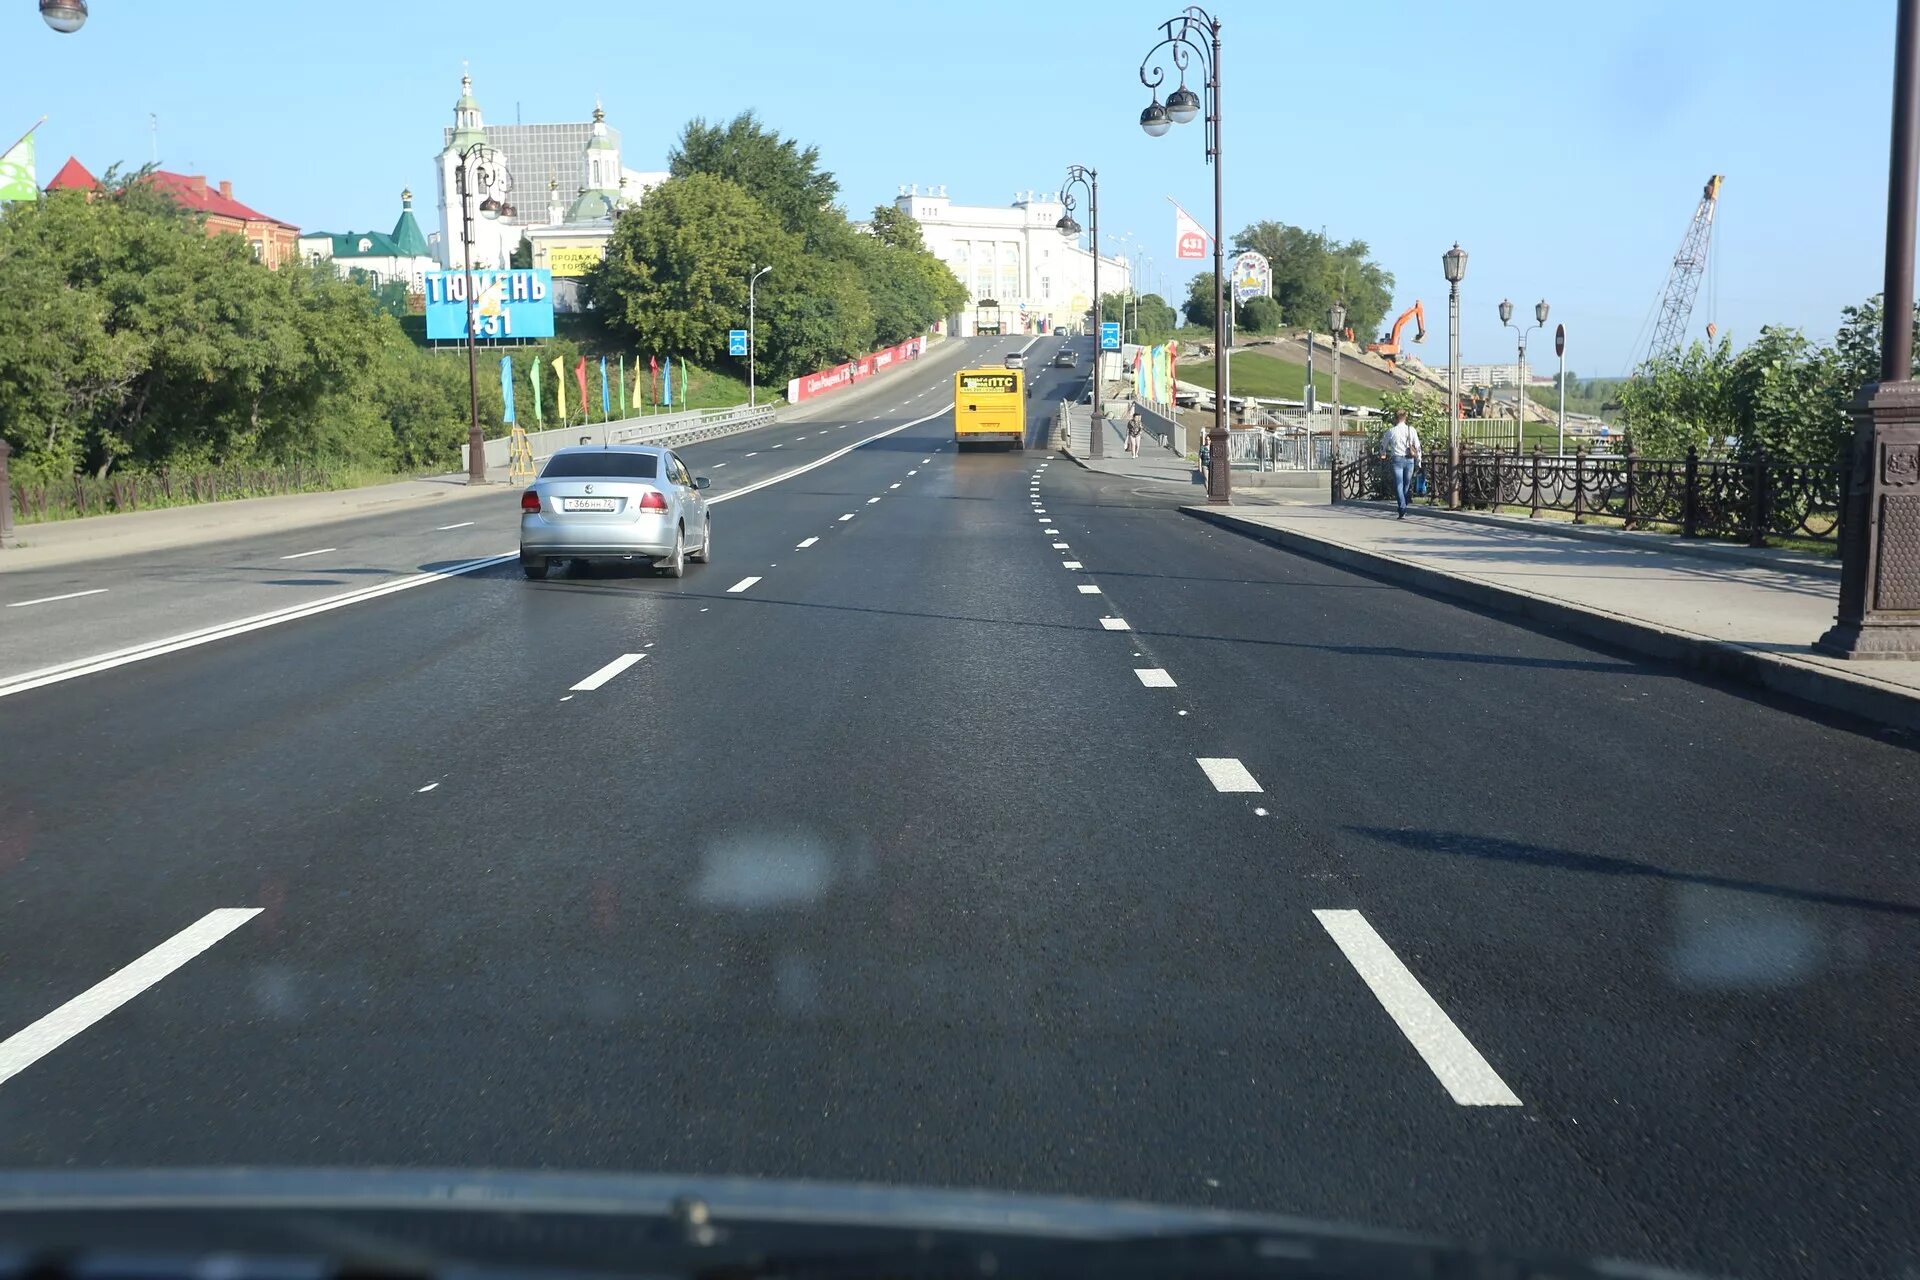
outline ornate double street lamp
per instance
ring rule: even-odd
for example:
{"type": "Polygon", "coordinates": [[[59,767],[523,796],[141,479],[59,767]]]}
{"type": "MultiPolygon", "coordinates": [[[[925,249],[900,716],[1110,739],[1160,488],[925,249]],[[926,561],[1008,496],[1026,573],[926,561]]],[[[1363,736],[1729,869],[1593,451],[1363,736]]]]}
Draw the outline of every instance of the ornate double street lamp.
{"type": "Polygon", "coordinates": [[[1549,315],[1549,305],[1544,299],[1538,302],[1534,310],[1536,321],[1534,326],[1512,325],[1513,306],[1509,300],[1503,300],[1498,307],[1503,326],[1515,328],[1518,338],[1518,356],[1516,369],[1517,401],[1516,454],[1524,448],[1524,423],[1527,392],[1526,353],[1528,336],[1531,330],[1543,327],[1549,315]]]}
{"type": "Polygon", "coordinates": [[[1460,417],[1461,390],[1460,383],[1460,313],[1459,286],[1465,275],[1469,255],[1456,243],[1443,254],[1443,271],[1449,286],[1449,481],[1448,505],[1457,508],[1460,504],[1461,436],[1460,417]]]}
{"type": "Polygon", "coordinates": [[[1099,285],[1099,255],[1097,170],[1074,163],[1070,165],[1060,193],[1064,213],[1055,226],[1067,240],[1077,240],[1082,228],[1072,215],[1076,205],[1072,189],[1077,186],[1087,191],[1090,217],[1090,243],[1092,255],[1093,332],[1095,339],[1091,376],[1091,417],[1089,433],[1088,457],[1104,457],[1104,430],[1102,422],[1101,367],[1103,354],[1100,343],[1102,312],[1099,285]]]}
{"type": "Polygon", "coordinates": [[[1206,159],[1214,171],[1215,391],[1214,421],[1209,433],[1208,503],[1223,504],[1231,502],[1231,477],[1228,454],[1228,330],[1232,294],[1225,266],[1220,91],[1221,23],[1198,5],[1190,5],[1175,17],[1161,24],[1162,38],[1150,48],[1140,67],[1140,81],[1149,89],[1153,99],[1140,115],[1141,128],[1151,137],[1166,135],[1172,124],[1187,124],[1204,114],[1206,159]],[[1164,67],[1153,62],[1163,49],[1179,76],[1179,86],[1161,102],[1157,90],[1168,76],[1164,67]],[[1205,100],[1185,83],[1187,68],[1196,57],[1205,73],[1205,100]]]}
{"type": "Polygon", "coordinates": [[[501,156],[483,140],[462,150],[455,177],[461,208],[461,234],[464,258],[466,337],[469,371],[470,408],[468,484],[486,484],[485,441],[479,418],[475,322],[477,300],[473,268],[473,197],[479,193],[478,214],[490,221],[514,217],[516,210],[506,199],[513,183],[501,156]]]}

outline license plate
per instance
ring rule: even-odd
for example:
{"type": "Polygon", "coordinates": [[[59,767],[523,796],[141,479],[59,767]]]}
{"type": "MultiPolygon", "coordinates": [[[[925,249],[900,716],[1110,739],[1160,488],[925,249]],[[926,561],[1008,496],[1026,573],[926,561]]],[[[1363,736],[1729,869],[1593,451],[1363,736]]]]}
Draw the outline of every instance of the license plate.
{"type": "Polygon", "coordinates": [[[617,510],[617,500],[610,498],[563,498],[562,503],[563,512],[612,512],[617,510]]]}

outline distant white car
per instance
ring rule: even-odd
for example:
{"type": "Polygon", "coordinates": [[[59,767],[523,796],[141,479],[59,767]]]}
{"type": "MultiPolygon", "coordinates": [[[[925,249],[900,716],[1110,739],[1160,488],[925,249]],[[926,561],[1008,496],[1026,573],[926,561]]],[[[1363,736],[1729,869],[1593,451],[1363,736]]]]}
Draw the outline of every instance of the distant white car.
{"type": "Polygon", "coordinates": [[[1011,369],[1025,369],[1025,357],[1023,353],[1016,352],[1005,356],[1005,367],[1011,369]]]}

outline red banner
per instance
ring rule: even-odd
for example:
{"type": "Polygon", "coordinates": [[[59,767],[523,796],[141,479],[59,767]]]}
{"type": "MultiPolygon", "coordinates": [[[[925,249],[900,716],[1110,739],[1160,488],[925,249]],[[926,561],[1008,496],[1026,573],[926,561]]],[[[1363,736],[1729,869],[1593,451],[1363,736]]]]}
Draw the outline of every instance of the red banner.
{"type": "Polygon", "coordinates": [[[899,362],[913,358],[924,351],[925,337],[917,337],[900,344],[821,371],[790,380],[786,396],[791,404],[814,399],[860,382],[899,362]]]}

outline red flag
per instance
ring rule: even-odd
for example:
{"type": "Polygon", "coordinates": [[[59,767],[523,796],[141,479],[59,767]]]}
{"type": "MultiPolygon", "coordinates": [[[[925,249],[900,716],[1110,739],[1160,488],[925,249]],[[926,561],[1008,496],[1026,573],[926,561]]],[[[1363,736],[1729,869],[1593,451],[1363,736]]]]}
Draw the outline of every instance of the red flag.
{"type": "Polygon", "coordinates": [[[575,379],[579,388],[583,412],[587,402],[587,362],[583,355],[579,360],[575,369],[575,379]]]}
{"type": "Polygon", "coordinates": [[[656,403],[658,402],[659,374],[659,361],[657,355],[649,357],[650,384],[651,394],[656,403]]]}

